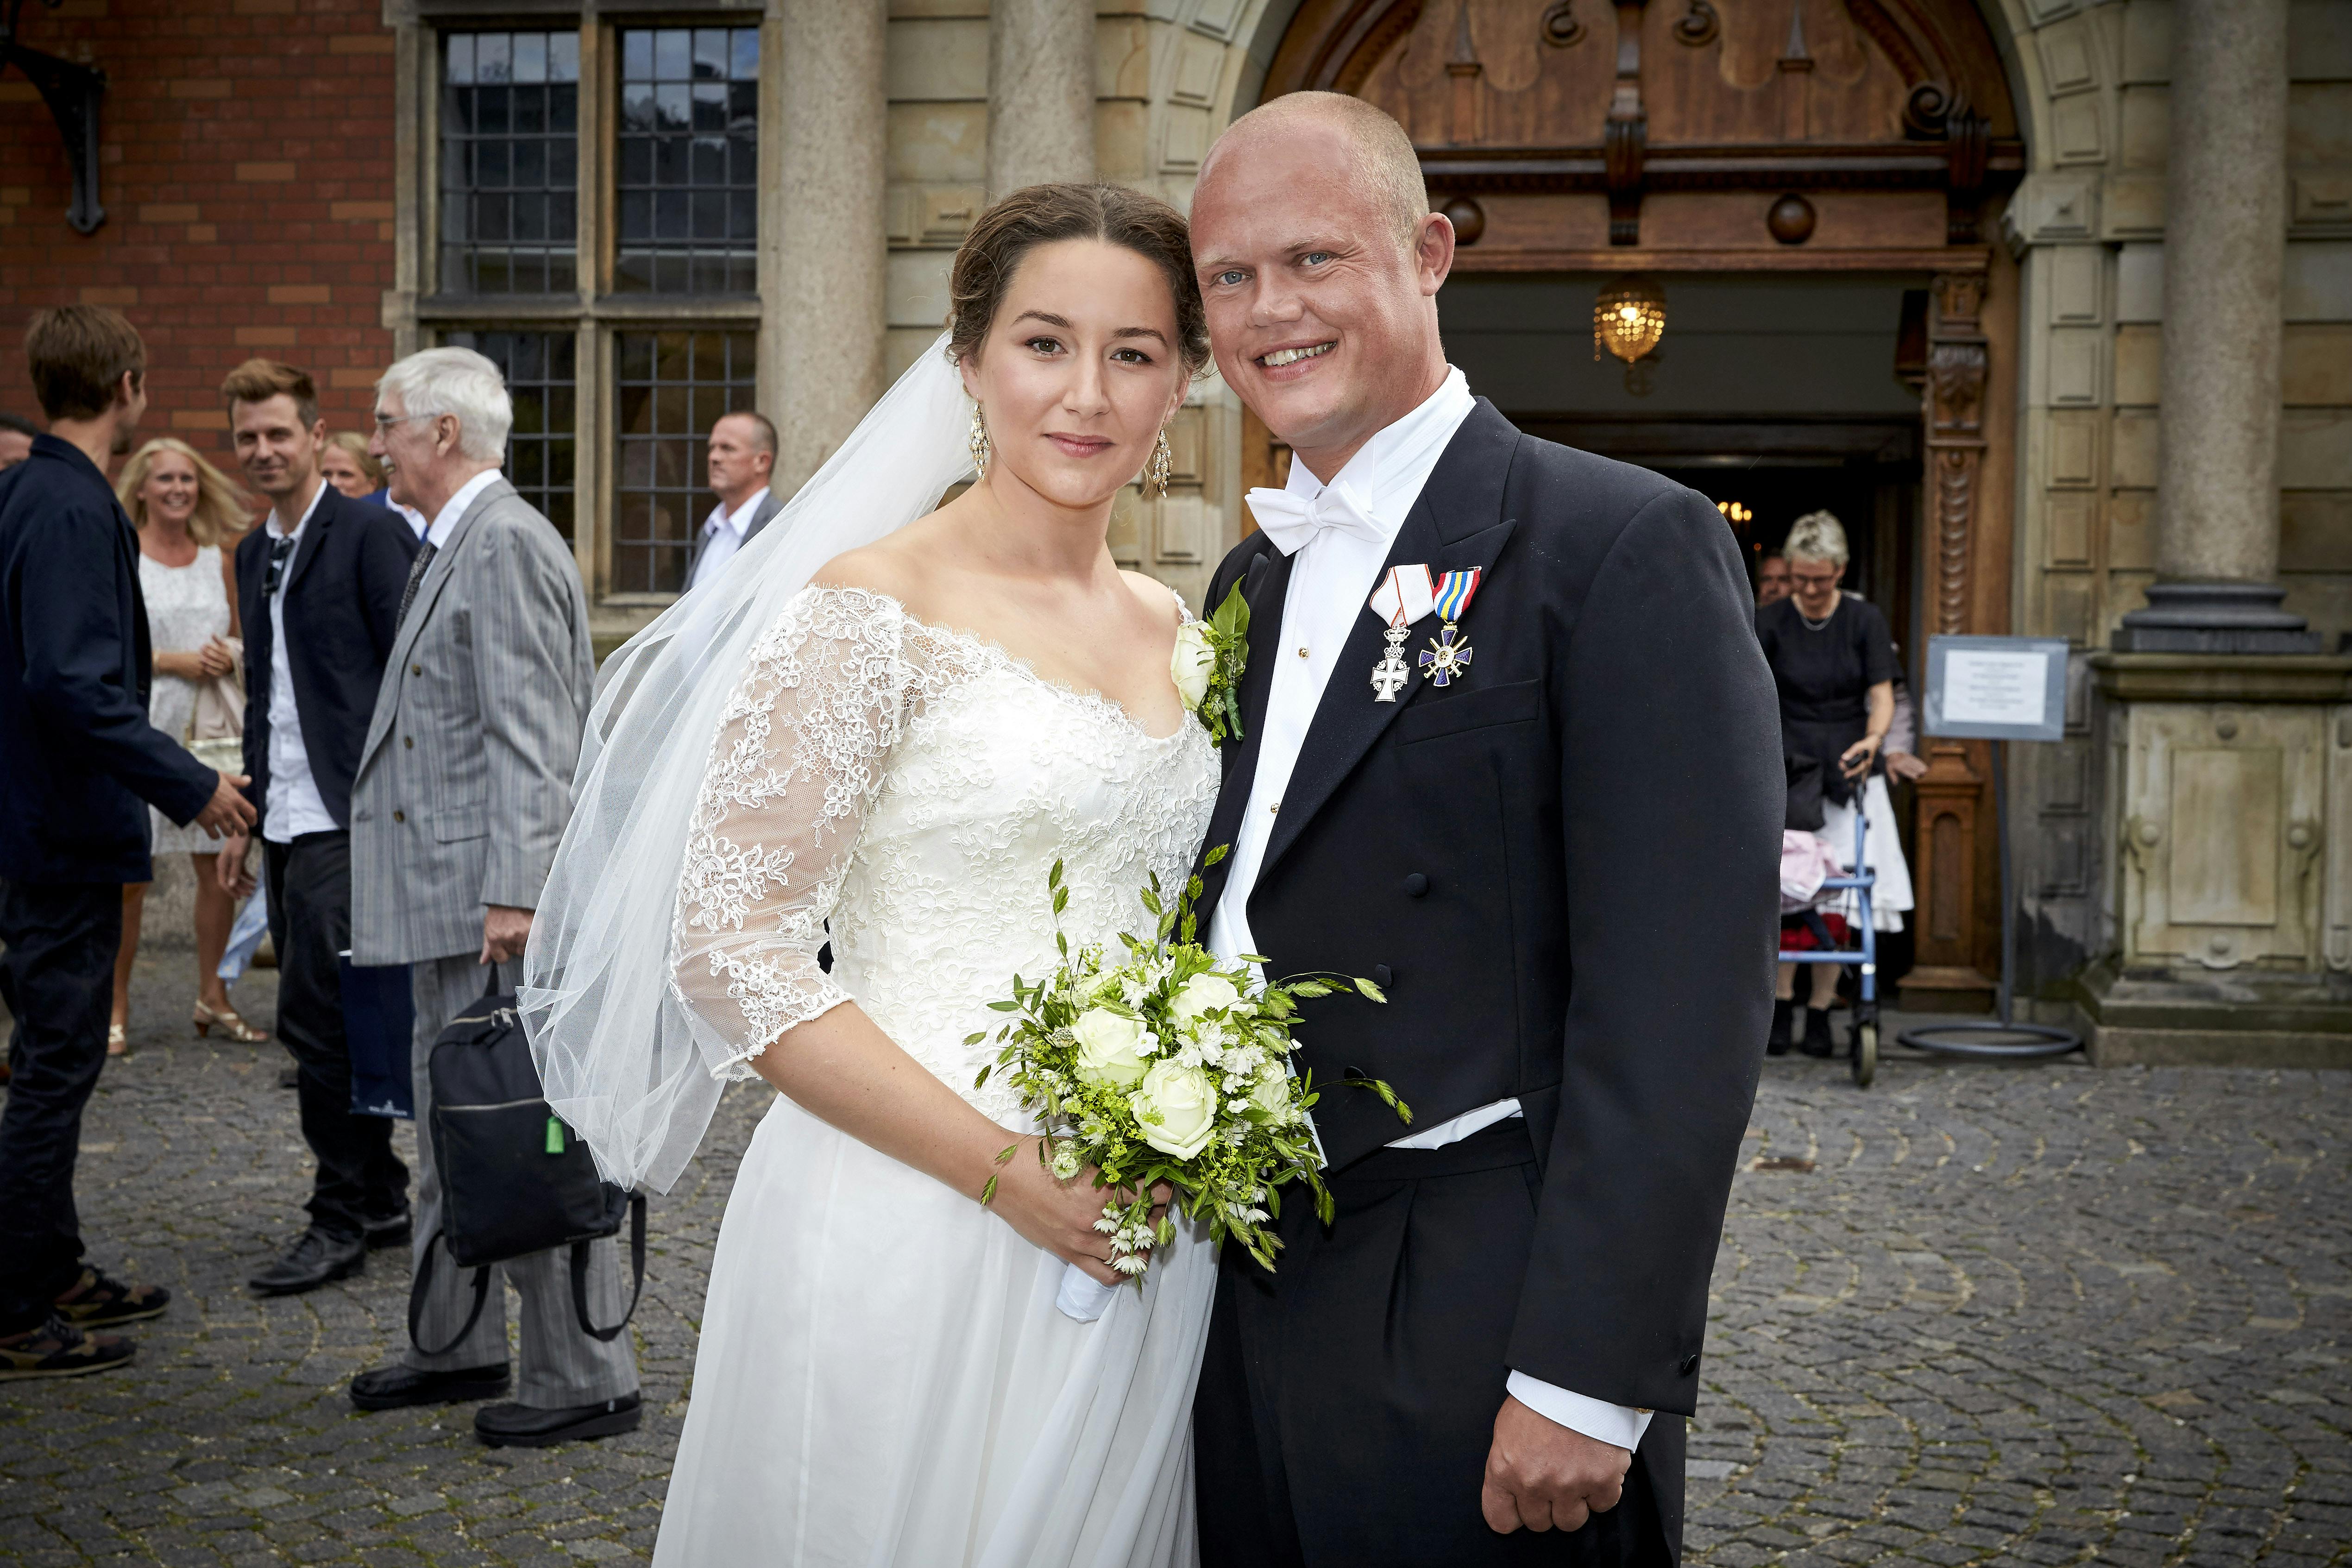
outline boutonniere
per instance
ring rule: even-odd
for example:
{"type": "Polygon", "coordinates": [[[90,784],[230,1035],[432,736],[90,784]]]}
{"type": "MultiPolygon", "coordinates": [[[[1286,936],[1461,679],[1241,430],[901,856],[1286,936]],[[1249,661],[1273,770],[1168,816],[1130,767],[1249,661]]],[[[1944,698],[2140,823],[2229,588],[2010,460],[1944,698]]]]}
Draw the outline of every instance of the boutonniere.
{"type": "Polygon", "coordinates": [[[1171,677],[1185,708],[1198,718],[1216,743],[1243,737],[1237,693],[1245,666],[1250,609],[1237,583],[1208,620],[1188,620],[1180,628],[1171,659],[1171,677]]]}

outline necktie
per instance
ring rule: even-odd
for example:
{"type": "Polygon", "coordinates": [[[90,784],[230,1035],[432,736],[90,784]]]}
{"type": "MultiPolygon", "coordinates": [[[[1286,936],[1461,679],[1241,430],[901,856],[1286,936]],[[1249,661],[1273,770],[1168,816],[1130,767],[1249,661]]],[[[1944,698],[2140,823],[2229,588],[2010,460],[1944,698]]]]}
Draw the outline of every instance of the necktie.
{"type": "Polygon", "coordinates": [[[1349,487],[1336,482],[1310,499],[1276,489],[1252,489],[1244,499],[1262,531],[1284,554],[1293,554],[1326,531],[1348,534],[1376,544],[1386,541],[1386,531],[1363,510],[1349,487]]]}
{"type": "Polygon", "coordinates": [[[437,546],[426,542],[413,560],[412,569],[404,585],[396,617],[396,628],[403,624],[414,600],[420,584],[432,560],[437,552],[437,546]]]}

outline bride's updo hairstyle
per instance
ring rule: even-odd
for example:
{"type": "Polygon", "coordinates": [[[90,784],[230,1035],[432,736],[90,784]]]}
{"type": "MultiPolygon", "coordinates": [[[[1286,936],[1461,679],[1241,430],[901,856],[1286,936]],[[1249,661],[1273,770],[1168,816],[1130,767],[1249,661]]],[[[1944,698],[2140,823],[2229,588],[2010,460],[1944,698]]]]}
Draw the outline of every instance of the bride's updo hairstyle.
{"type": "Polygon", "coordinates": [[[947,353],[957,363],[977,355],[1020,263],[1036,247],[1066,240],[1090,239],[1129,249],[1160,268],[1172,290],[1178,331],[1176,349],[1188,377],[1199,374],[1209,363],[1210,351],[1203,303],[1192,268],[1186,219],[1167,203],[1117,184],[1063,183],[1030,186],[1010,194],[983,212],[955,256],[950,276],[947,353]]]}

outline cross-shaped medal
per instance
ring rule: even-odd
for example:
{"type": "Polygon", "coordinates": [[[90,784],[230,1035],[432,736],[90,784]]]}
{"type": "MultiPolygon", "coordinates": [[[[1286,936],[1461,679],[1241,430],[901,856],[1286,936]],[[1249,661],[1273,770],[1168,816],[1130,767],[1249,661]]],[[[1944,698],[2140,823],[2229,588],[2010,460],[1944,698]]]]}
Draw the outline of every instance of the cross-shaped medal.
{"type": "Polygon", "coordinates": [[[1409,684],[1410,673],[1400,654],[1405,634],[1402,628],[1392,628],[1386,633],[1387,647],[1383,658],[1375,667],[1370,678],[1377,701],[1394,703],[1398,691],[1409,684]]]}
{"type": "Polygon", "coordinates": [[[1475,650],[1466,643],[1455,644],[1457,626],[1449,621],[1442,629],[1439,637],[1432,639],[1430,649],[1420,653],[1418,660],[1424,676],[1440,688],[1448,686],[1455,677],[1465,675],[1475,650]]]}

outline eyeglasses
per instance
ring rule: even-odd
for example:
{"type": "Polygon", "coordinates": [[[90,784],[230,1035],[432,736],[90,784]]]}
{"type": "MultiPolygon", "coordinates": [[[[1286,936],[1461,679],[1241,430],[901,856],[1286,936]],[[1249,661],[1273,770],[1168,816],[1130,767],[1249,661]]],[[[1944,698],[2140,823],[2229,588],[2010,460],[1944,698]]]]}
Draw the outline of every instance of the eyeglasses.
{"type": "Polygon", "coordinates": [[[387,433],[397,425],[413,420],[439,417],[437,415],[418,413],[397,416],[388,416],[379,412],[373,416],[378,431],[387,433]]]}

